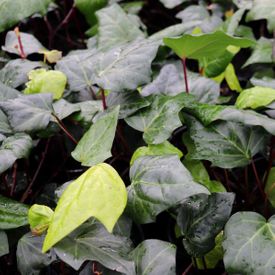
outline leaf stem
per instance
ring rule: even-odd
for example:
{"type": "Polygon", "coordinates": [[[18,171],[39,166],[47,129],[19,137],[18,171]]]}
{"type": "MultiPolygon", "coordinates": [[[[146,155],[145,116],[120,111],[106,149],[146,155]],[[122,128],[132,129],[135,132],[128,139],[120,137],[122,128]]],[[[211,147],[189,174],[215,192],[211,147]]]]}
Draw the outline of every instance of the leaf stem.
{"type": "Polygon", "coordinates": [[[106,99],[104,91],[105,90],[101,88],[100,91],[101,91],[102,105],[104,110],[108,109],[107,108],[106,99]]]}
{"type": "Polygon", "coordinates": [[[18,40],[19,47],[19,51],[21,59],[26,59],[26,54],[25,56],[24,48],[22,42],[20,33],[19,28],[20,27],[16,27],[14,30],[16,36],[18,40]]]}
{"type": "Polygon", "coordinates": [[[78,144],[78,142],[71,134],[66,128],[62,121],[53,113],[52,114],[54,118],[55,118],[57,123],[59,126],[68,137],[70,140],[76,144],[78,144]]]}
{"type": "Polygon", "coordinates": [[[181,59],[183,67],[184,77],[185,83],[186,93],[189,93],[188,79],[187,72],[186,59],[185,57],[181,59]]]}
{"type": "Polygon", "coordinates": [[[186,268],[182,274],[183,275],[187,275],[192,268],[193,267],[193,263],[191,262],[187,268],[186,268]]]}
{"type": "Polygon", "coordinates": [[[17,162],[15,162],[13,166],[12,179],[12,184],[10,192],[10,196],[12,197],[14,193],[16,185],[17,175],[17,162]]]}
{"type": "Polygon", "coordinates": [[[253,170],[256,180],[256,181],[258,188],[262,195],[265,201],[266,196],[265,192],[264,192],[262,184],[257,171],[255,164],[253,158],[251,162],[253,170]]]}

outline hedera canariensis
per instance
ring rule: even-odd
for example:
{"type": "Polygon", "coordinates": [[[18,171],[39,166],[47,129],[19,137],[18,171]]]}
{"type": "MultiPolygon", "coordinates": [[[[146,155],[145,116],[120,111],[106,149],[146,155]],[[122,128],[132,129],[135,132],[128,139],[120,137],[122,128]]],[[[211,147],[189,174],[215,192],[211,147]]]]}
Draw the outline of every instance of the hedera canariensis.
{"type": "Polygon", "coordinates": [[[0,273],[7,274],[124,274],[128,275],[181,274],[273,274],[275,267],[274,220],[275,198],[275,114],[274,31],[273,0],[186,1],[182,0],[126,1],[98,0],[50,1],[0,0],[0,21],[1,43],[0,78],[0,273]]]}

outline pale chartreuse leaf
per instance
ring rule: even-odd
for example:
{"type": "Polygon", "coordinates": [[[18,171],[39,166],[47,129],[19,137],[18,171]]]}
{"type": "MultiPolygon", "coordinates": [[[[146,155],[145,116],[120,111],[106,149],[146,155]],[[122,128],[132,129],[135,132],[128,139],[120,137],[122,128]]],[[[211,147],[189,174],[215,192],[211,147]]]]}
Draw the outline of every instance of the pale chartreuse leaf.
{"type": "Polygon", "coordinates": [[[52,94],[36,94],[34,95],[29,95],[21,96],[17,98],[8,100],[0,103],[1,108],[7,115],[12,129],[18,132],[31,132],[39,130],[45,129],[49,123],[51,118],[52,108],[52,94]]]}
{"type": "Polygon", "coordinates": [[[47,9],[52,0],[15,0],[11,1],[1,0],[0,3],[0,32],[2,32],[18,23],[20,21],[36,13],[40,13],[44,16],[47,12],[47,9]]]}
{"type": "Polygon", "coordinates": [[[0,229],[10,229],[20,227],[28,224],[28,209],[30,209],[26,205],[0,195],[0,229]]]}
{"type": "Polygon", "coordinates": [[[112,146],[115,135],[117,123],[118,122],[119,106],[109,110],[98,119],[83,136],[72,153],[73,158],[80,162],[85,166],[92,166],[104,161],[108,158],[112,156],[111,151],[112,146]]]}
{"type": "Polygon", "coordinates": [[[215,247],[215,239],[218,234],[223,228],[230,216],[235,196],[233,193],[214,193],[209,196],[204,194],[197,195],[190,198],[183,202],[179,210],[177,218],[177,224],[179,225],[184,236],[183,241],[184,246],[189,255],[196,257],[203,256],[215,247]]]}
{"type": "Polygon", "coordinates": [[[131,253],[131,258],[135,261],[136,267],[136,274],[151,275],[161,274],[170,275],[174,275],[176,272],[176,247],[174,244],[158,240],[150,239],[152,240],[146,240],[139,244],[131,253]]]}
{"type": "Polygon", "coordinates": [[[96,12],[98,20],[98,47],[101,51],[105,51],[117,46],[121,45],[126,44],[135,40],[140,37],[143,38],[145,37],[143,32],[139,28],[136,22],[132,20],[132,18],[128,15],[125,12],[118,4],[114,4],[96,12]]]}
{"type": "Polygon", "coordinates": [[[43,252],[47,251],[54,245],[69,234],[75,229],[89,218],[93,216],[103,223],[107,230],[111,232],[115,224],[125,208],[127,200],[127,193],[124,183],[116,171],[109,164],[101,163],[89,169],[69,185],[63,193],[59,200],[56,208],[43,245],[43,252]]]}
{"type": "Polygon", "coordinates": [[[235,69],[232,63],[231,63],[226,67],[225,72],[225,78],[227,83],[229,87],[232,91],[241,92],[242,92],[242,87],[240,85],[238,78],[236,74],[235,69]]]}
{"type": "MultiPolygon", "coordinates": [[[[159,94],[170,95],[176,95],[185,91],[186,90],[183,71],[181,62],[174,62],[176,63],[168,64],[164,65],[157,76],[154,81],[147,85],[142,89],[141,94],[144,96],[159,94]]],[[[220,88],[218,84],[214,81],[210,79],[193,72],[187,71],[188,80],[189,84],[189,93],[195,96],[199,102],[210,103],[216,103],[218,99],[220,92],[220,88]]]]}
{"type": "Polygon", "coordinates": [[[274,40],[263,37],[261,37],[257,42],[257,43],[254,48],[252,53],[246,62],[243,66],[244,67],[245,67],[252,64],[259,63],[272,63],[272,47],[273,41],[274,40]]]}
{"type": "Polygon", "coordinates": [[[237,108],[241,109],[245,109],[249,108],[254,109],[267,106],[275,100],[275,89],[264,87],[257,86],[252,88],[243,90],[241,93],[238,97],[236,103],[237,108]]]}
{"type": "MultiPolygon", "coordinates": [[[[28,56],[29,55],[34,53],[38,53],[43,50],[45,50],[44,46],[32,35],[27,33],[21,32],[20,33],[21,40],[24,50],[24,54],[28,56]]],[[[2,48],[4,51],[15,54],[20,56],[20,48],[17,35],[16,35],[15,31],[9,31],[6,36],[5,40],[5,44],[2,48]]]]}
{"type": "Polygon", "coordinates": [[[29,81],[26,85],[26,89],[24,90],[24,94],[50,93],[52,94],[54,99],[60,99],[62,96],[64,92],[67,81],[67,78],[65,74],[59,71],[55,70],[50,70],[48,71],[44,69],[37,69],[29,72],[28,77],[29,77],[29,81]]]}
{"type": "Polygon", "coordinates": [[[44,62],[46,62],[46,61],[51,64],[55,63],[60,60],[61,60],[62,56],[62,52],[57,50],[42,50],[38,52],[44,55],[44,62]]]}
{"type": "MultiPolygon", "coordinates": [[[[206,169],[201,161],[188,159],[187,158],[183,160],[183,162],[184,166],[189,170],[195,181],[201,184],[207,188],[211,193],[220,192],[226,192],[226,190],[222,183],[217,181],[211,180],[206,169]]],[[[189,152],[189,143],[188,145],[184,142],[185,146],[187,147],[189,152]]]]}
{"type": "Polygon", "coordinates": [[[189,116],[184,116],[189,129],[189,135],[195,145],[194,151],[192,152],[190,157],[195,160],[207,160],[211,161],[213,166],[230,169],[230,168],[241,167],[248,165],[253,157],[258,153],[263,152],[268,140],[268,136],[264,130],[260,127],[251,127],[245,126],[239,123],[227,121],[218,121],[206,127],[193,117],[189,116]]]}
{"type": "Polygon", "coordinates": [[[6,231],[0,230],[0,257],[9,253],[9,245],[7,236],[5,232],[6,231]]]}
{"type": "Polygon", "coordinates": [[[134,265],[129,256],[130,251],[133,249],[132,243],[130,239],[116,234],[111,234],[100,224],[93,219],[86,222],[57,244],[54,248],[54,250],[60,259],[75,269],[78,270],[85,261],[89,260],[98,262],[111,270],[115,270],[124,274],[135,275],[134,269],[134,265]]]}
{"type": "Polygon", "coordinates": [[[150,105],[150,103],[146,98],[141,96],[138,91],[130,91],[126,93],[116,93],[114,92],[109,94],[107,98],[107,105],[108,107],[120,105],[119,115],[119,119],[123,119],[133,114],[140,109],[146,107],[150,105]]]}
{"type": "Polygon", "coordinates": [[[265,192],[268,199],[272,206],[275,207],[275,167],[272,167],[268,175],[267,181],[265,187],[265,192]]]}
{"type": "Polygon", "coordinates": [[[57,259],[56,255],[53,250],[47,253],[41,253],[42,245],[44,240],[44,236],[34,236],[30,233],[27,233],[19,240],[16,253],[18,269],[22,275],[39,275],[44,267],[48,266],[57,259]]]}
{"type": "Polygon", "coordinates": [[[28,212],[28,220],[32,232],[35,236],[40,235],[48,228],[53,216],[54,211],[53,213],[52,209],[46,206],[42,205],[41,205],[36,204],[32,205],[28,212]]]}
{"type": "Polygon", "coordinates": [[[181,203],[187,198],[193,195],[204,193],[209,194],[207,189],[194,181],[190,173],[179,160],[178,156],[172,155],[166,156],[146,156],[138,158],[134,163],[130,170],[130,174],[131,184],[128,188],[128,200],[127,211],[132,219],[139,223],[148,223],[153,222],[158,214],[173,206],[176,206],[181,203]]]}
{"type": "Polygon", "coordinates": [[[16,59],[8,62],[0,71],[0,81],[4,84],[12,88],[16,88],[21,85],[26,83],[28,80],[28,73],[32,70],[36,68],[43,67],[45,67],[45,64],[41,62],[30,61],[25,59],[16,59]]]}
{"type": "Polygon", "coordinates": [[[177,155],[180,159],[183,155],[183,153],[177,148],[167,141],[163,142],[164,143],[153,145],[155,144],[150,144],[147,146],[143,146],[138,148],[134,153],[130,161],[130,162],[131,167],[137,158],[144,156],[152,156],[171,155],[177,155]]]}
{"type": "Polygon", "coordinates": [[[159,95],[150,97],[151,105],[147,107],[140,110],[132,116],[125,119],[128,125],[137,130],[144,132],[143,138],[147,144],[158,144],[163,142],[168,139],[174,130],[182,125],[182,124],[179,118],[179,112],[184,106],[189,104],[189,102],[194,100],[194,98],[189,96],[185,93],[181,93],[176,96],[169,96],[159,95]]]}
{"type": "Polygon", "coordinates": [[[251,8],[247,14],[246,17],[246,21],[249,22],[254,20],[258,20],[265,19],[268,21],[268,25],[267,25],[270,32],[272,32],[274,30],[275,26],[275,18],[274,20],[275,12],[275,2],[272,0],[253,0],[253,3],[251,8]]]}
{"type": "Polygon", "coordinates": [[[218,234],[215,239],[215,247],[209,252],[205,255],[204,254],[203,260],[200,256],[200,258],[195,258],[196,264],[196,266],[199,268],[197,269],[204,270],[206,265],[207,270],[208,269],[214,269],[217,265],[223,258],[224,253],[223,252],[222,244],[223,238],[223,232],[222,232],[218,234]]]}
{"type": "Polygon", "coordinates": [[[245,48],[253,46],[255,42],[249,39],[230,36],[225,33],[221,31],[217,31],[213,33],[202,34],[198,35],[194,35],[186,34],[178,38],[164,38],[164,43],[169,47],[181,58],[187,58],[194,59],[198,60],[206,57],[210,59],[216,58],[218,56],[222,55],[228,46],[236,46],[240,47],[245,48]]]}
{"type": "Polygon", "coordinates": [[[231,274],[244,274],[248,275],[269,274],[273,274],[275,269],[275,263],[274,259],[275,255],[275,242],[274,238],[275,232],[275,216],[271,216],[267,222],[264,217],[257,213],[253,212],[238,212],[231,217],[225,227],[223,246],[225,252],[223,261],[224,261],[226,271],[231,274]]]}

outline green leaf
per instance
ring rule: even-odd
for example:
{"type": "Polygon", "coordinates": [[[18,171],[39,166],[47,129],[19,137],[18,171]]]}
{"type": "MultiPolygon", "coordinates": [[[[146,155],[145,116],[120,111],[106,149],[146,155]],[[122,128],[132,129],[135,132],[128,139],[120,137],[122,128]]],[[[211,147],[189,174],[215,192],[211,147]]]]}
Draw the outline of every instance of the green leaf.
{"type": "Polygon", "coordinates": [[[132,218],[138,223],[147,223],[154,222],[157,215],[163,211],[164,211],[183,202],[186,198],[196,194],[204,193],[208,194],[209,193],[206,188],[196,183],[187,169],[182,164],[177,156],[169,156],[146,156],[138,158],[130,169],[131,184],[128,188],[128,200],[127,211],[132,218]]]}
{"type": "Polygon", "coordinates": [[[156,145],[152,144],[149,144],[147,147],[143,146],[138,148],[134,153],[130,161],[130,162],[131,167],[137,158],[144,156],[153,156],[172,155],[177,155],[180,159],[183,155],[183,153],[177,148],[167,141],[164,142],[156,145]]]}
{"type": "Polygon", "coordinates": [[[116,93],[114,92],[109,94],[107,98],[107,105],[108,107],[120,105],[119,118],[119,119],[123,119],[133,114],[140,109],[146,107],[151,103],[145,99],[147,98],[142,97],[137,91],[130,91],[126,93],[116,93]]]}
{"type": "MultiPolygon", "coordinates": [[[[21,32],[20,31],[20,36],[23,48],[24,48],[24,54],[27,56],[34,53],[38,53],[41,51],[45,50],[45,47],[32,35],[27,33],[21,32]]],[[[15,54],[20,56],[21,52],[20,51],[20,46],[18,40],[18,38],[15,32],[16,31],[9,31],[6,36],[5,41],[5,45],[1,48],[5,51],[9,53],[15,54]]]]}
{"type": "Polygon", "coordinates": [[[227,169],[245,166],[249,164],[254,155],[260,152],[263,152],[267,142],[268,136],[260,127],[247,127],[239,123],[219,121],[214,123],[205,128],[201,123],[191,116],[185,118],[189,128],[189,135],[195,145],[195,150],[191,154],[191,158],[197,160],[208,160],[212,162],[212,165],[227,169]]]}
{"type": "Polygon", "coordinates": [[[162,143],[169,138],[171,134],[174,130],[182,125],[182,124],[179,118],[179,113],[181,109],[191,101],[193,101],[193,97],[190,97],[184,93],[182,93],[174,97],[161,95],[151,97],[151,105],[147,107],[140,110],[132,116],[125,119],[126,123],[133,128],[140,131],[144,132],[143,138],[147,144],[157,144],[162,143]]]}
{"type": "Polygon", "coordinates": [[[8,198],[6,198],[0,195],[0,229],[10,229],[20,227],[28,224],[28,218],[27,220],[28,210],[29,209],[26,205],[17,202],[8,198]]]}
{"type": "Polygon", "coordinates": [[[14,89],[7,86],[1,82],[0,83],[0,101],[5,101],[9,99],[12,99],[18,97],[20,95],[21,95],[18,91],[14,89]]]}
{"type": "Polygon", "coordinates": [[[16,88],[23,84],[25,84],[28,80],[28,73],[32,70],[36,68],[42,67],[46,67],[45,63],[31,61],[24,59],[16,59],[8,62],[0,71],[0,81],[4,84],[12,88],[16,88]]]}
{"type": "MultiPolygon", "coordinates": [[[[154,80],[153,82],[147,85],[142,89],[141,94],[144,96],[160,94],[168,95],[173,96],[181,93],[186,90],[183,71],[181,62],[177,62],[172,64],[167,64],[163,66],[158,76],[154,80]]],[[[195,96],[199,102],[210,103],[216,103],[218,99],[220,92],[220,88],[218,84],[214,81],[205,77],[199,75],[199,74],[188,71],[187,72],[189,87],[189,93],[195,96]]]]}
{"type": "Polygon", "coordinates": [[[229,87],[232,91],[241,92],[242,92],[242,89],[239,82],[238,78],[236,74],[235,69],[232,63],[230,63],[227,67],[225,71],[225,78],[227,83],[229,87]]]}
{"type": "Polygon", "coordinates": [[[264,87],[257,86],[252,88],[244,90],[242,92],[238,97],[236,103],[237,108],[241,109],[252,108],[250,109],[255,109],[266,106],[273,102],[275,99],[275,89],[264,87]]]}
{"type": "Polygon", "coordinates": [[[266,37],[261,37],[257,42],[256,46],[255,46],[251,55],[244,65],[242,66],[244,67],[248,66],[252,64],[259,63],[272,63],[272,46],[273,40],[265,38],[266,37]]]}
{"type": "Polygon", "coordinates": [[[15,0],[11,1],[1,0],[0,3],[0,32],[2,32],[7,29],[13,26],[24,19],[36,13],[40,13],[44,16],[47,12],[47,9],[52,0],[15,0]]]}
{"type": "Polygon", "coordinates": [[[203,256],[215,247],[215,239],[218,234],[223,228],[230,216],[235,196],[233,193],[214,193],[209,196],[204,194],[197,195],[184,201],[179,210],[177,218],[177,224],[179,225],[184,236],[183,243],[188,254],[194,257],[198,257],[203,256]]]}
{"type": "Polygon", "coordinates": [[[24,94],[48,93],[52,94],[54,99],[60,99],[62,96],[64,92],[67,81],[67,79],[65,75],[61,72],[56,70],[52,70],[48,71],[44,69],[37,69],[29,72],[28,76],[30,81],[26,84],[26,89],[24,90],[24,94]]]}
{"type": "Polygon", "coordinates": [[[251,82],[253,86],[257,86],[266,87],[270,88],[275,89],[275,81],[272,77],[266,76],[261,77],[256,75],[254,75],[249,81],[251,82]]]}
{"type": "Polygon", "coordinates": [[[41,270],[45,267],[48,266],[57,259],[57,258],[53,250],[47,253],[41,253],[42,245],[44,240],[44,236],[34,236],[30,233],[27,233],[19,240],[16,253],[18,270],[20,271],[22,275],[39,275],[41,270]]]}
{"type": "Polygon", "coordinates": [[[274,258],[275,256],[275,243],[274,239],[275,231],[275,216],[272,216],[267,222],[264,217],[257,213],[253,212],[238,212],[232,216],[226,225],[224,235],[223,247],[225,252],[224,261],[226,271],[231,274],[274,274],[275,264],[274,258]]]}
{"type": "Polygon", "coordinates": [[[188,0],[160,0],[166,8],[172,9],[181,4],[187,1],[188,0]]]}
{"type": "Polygon", "coordinates": [[[38,94],[36,95],[27,95],[5,101],[6,102],[0,102],[1,107],[8,116],[9,121],[13,129],[18,132],[24,132],[22,131],[31,132],[41,130],[46,128],[51,118],[52,108],[52,94],[38,94]]]}
{"type": "Polygon", "coordinates": [[[132,243],[128,238],[108,233],[102,225],[93,220],[86,223],[81,226],[56,245],[54,249],[58,257],[76,270],[80,268],[84,261],[89,260],[98,262],[110,269],[129,275],[134,275],[134,264],[130,259],[129,254],[132,249],[132,243]]]}
{"type": "Polygon", "coordinates": [[[112,146],[115,135],[118,118],[119,110],[119,105],[113,109],[109,110],[98,119],[83,136],[79,142],[75,149],[71,154],[73,157],[75,159],[85,166],[92,166],[104,161],[108,158],[112,156],[111,151],[112,146]]]}
{"type": "Polygon", "coordinates": [[[245,38],[241,38],[230,36],[225,33],[221,31],[217,31],[213,33],[194,35],[186,34],[179,38],[164,38],[164,43],[169,47],[181,58],[199,59],[206,58],[212,59],[218,56],[222,55],[228,46],[236,46],[246,48],[254,45],[255,42],[251,40],[245,38]]]}
{"type": "Polygon", "coordinates": [[[54,213],[51,208],[48,207],[43,205],[33,204],[35,205],[32,205],[28,212],[28,219],[31,229],[32,233],[37,236],[38,235],[40,235],[48,228],[53,216],[53,212],[54,213]]]}
{"type": "MultiPolygon", "coordinates": [[[[62,120],[67,117],[74,113],[78,112],[81,110],[80,108],[81,102],[79,105],[78,103],[74,104],[73,104],[69,102],[64,99],[60,99],[60,100],[54,102],[53,105],[54,112],[57,117],[61,120],[62,120]]],[[[85,101],[85,103],[87,102],[89,101],[85,101]]]]}
{"type": "Polygon", "coordinates": [[[5,232],[5,231],[0,230],[0,257],[9,253],[9,245],[7,236],[5,232]]]}
{"type": "Polygon", "coordinates": [[[233,0],[233,3],[239,8],[251,9],[253,4],[253,0],[233,0]]]}
{"type": "Polygon", "coordinates": [[[118,4],[114,4],[96,12],[99,24],[98,29],[98,46],[99,50],[104,51],[111,49],[116,46],[119,46],[133,41],[140,37],[144,39],[144,34],[139,28],[136,22],[128,15],[124,11],[118,4]]]}
{"type": "Polygon", "coordinates": [[[111,232],[115,224],[125,208],[127,200],[127,194],[124,183],[115,170],[109,164],[101,163],[89,169],[67,187],[59,200],[56,208],[43,245],[43,252],[45,252],[75,229],[89,218],[93,216],[103,223],[109,232],[111,232]]]}
{"type": "Polygon", "coordinates": [[[136,264],[136,274],[149,275],[155,275],[159,274],[172,275],[176,274],[176,248],[173,244],[159,240],[150,239],[152,240],[145,240],[134,249],[131,255],[136,264]]]}
{"type": "Polygon", "coordinates": [[[248,13],[247,12],[246,21],[249,22],[254,20],[258,20],[265,19],[268,21],[268,28],[271,33],[275,28],[275,23],[274,14],[275,4],[273,0],[254,0],[253,3],[252,7],[248,13]]]}
{"type": "Polygon", "coordinates": [[[268,175],[267,181],[265,187],[265,192],[268,199],[272,206],[275,207],[275,167],[272,167],[268,175]]]}

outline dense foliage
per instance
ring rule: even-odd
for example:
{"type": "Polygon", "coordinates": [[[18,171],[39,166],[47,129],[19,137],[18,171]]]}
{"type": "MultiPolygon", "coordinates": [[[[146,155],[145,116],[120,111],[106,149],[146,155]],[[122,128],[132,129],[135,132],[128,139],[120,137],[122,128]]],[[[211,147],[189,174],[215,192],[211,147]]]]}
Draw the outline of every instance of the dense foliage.
{"type": "Polygon", "coordinates": [[[0,275],[13,274],[123,274],[130,275],[217,274],[270,275],[275,274],[275,159],[275,25],[275,0],[235,0],[229,1],[156,0],[132,1],[106,0],[0,0],[0,37],[2,45],[0,64],[0,275]]]}

